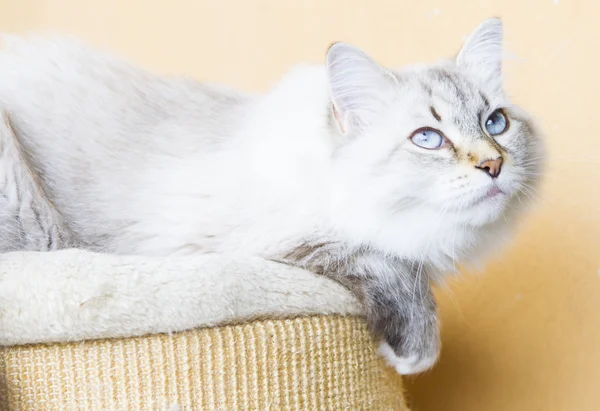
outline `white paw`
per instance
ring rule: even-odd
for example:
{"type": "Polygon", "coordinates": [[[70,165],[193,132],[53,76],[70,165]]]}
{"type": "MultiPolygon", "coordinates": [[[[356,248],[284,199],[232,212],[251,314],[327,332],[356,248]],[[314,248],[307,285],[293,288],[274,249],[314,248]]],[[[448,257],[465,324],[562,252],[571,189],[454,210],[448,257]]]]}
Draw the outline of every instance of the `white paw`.
{"type": "Polygon", "coordinates": [[[387,363],[391,366],[400,374],[405,375],[419,373],[429,369],[434,365],[437,359],[437,356],[427,356],[420,358],[416,355],[405,356],[403,357],[397,356],[391,347],[387,343],[382,342],[379,348],[379,353],[386,359],[387,363]]]}

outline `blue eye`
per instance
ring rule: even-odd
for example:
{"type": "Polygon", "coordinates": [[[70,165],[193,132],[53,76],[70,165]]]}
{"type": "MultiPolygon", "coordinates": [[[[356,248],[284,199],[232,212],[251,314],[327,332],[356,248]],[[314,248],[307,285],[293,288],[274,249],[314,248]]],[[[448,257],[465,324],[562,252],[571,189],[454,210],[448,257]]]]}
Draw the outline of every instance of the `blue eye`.
{"type": "Polygon", "coordinates": [[[441,134],[437,131],[433,129],[427,128],[423,128],[417,130],[412,134],[410,138],[414,144],[420,147],[427,149],[436,149],[441,147],[444,142],[444,139],[441,134]]]}
{"type": "Polygon", "coordinates": [[[508,128],[508,120],[502,110],[496,110],[489,116],[485,123],[485,127],[490,136],[495,136],[504,133],[508,128]]]}

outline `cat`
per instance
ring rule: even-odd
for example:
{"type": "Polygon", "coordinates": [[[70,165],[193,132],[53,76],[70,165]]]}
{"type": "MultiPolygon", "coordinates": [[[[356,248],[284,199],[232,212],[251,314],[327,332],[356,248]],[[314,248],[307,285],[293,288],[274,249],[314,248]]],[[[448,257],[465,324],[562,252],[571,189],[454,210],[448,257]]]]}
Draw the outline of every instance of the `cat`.
{"type": "Polygon", "coordinates": [[[381,341],[380,352],[400,374],[418,373],[434,366],[440,351],[439,327],[431,284],[455,269],[456,264],[476,262],[502,246],[527,207],[542,172],[543,141],[528,114],[509,102],[502,83],[502,22],[494,17],[477,26],[454,59],[397,70],[386,69],[361,50],[342,42],[330,46],[323,66],[300,66],[292,70],[266,95],[246,94],[221,86],[153,75],[71,40],[40,38],[6,38],[7,48],[0,53],[0,105],[5,121],[4,133],[15,139],[9,161],[3,156],[2,168],[20,163],[20,185],[36,193],[26,198],[7,191],[8,171],[0,188],[11,205],[0,214],[0,229],[18,240],[0,242],[2,252],[23,249],[47,250],[74,247],[108,253],[165,256],[232,252],[260,257],[304,268],[339,281],[353,291],[364,304],[367,323],[381,341]],[[23,220],[40,225],[40,230],[24,229],[23,220]]]}

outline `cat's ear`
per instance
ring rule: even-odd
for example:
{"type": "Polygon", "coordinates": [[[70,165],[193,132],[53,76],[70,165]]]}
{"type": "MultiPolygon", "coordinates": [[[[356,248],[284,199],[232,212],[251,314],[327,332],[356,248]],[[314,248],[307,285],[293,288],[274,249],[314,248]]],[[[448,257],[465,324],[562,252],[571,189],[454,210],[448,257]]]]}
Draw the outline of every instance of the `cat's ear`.
{"type": "Polygon", "coordinates": [[[490,18],[477,27],[468,37],[456,58],[456,64],[461,67],[467,70],[474,76],[478,77],[480,81],[497,91],[501,92],[502,88],[502,67],[503,45],[503,26],[500,18],[490,18]]]}
{"type": "Polygon", "coordinates": [[[374,116],[380,111],[391,92],[394,82],[392,74],[382,67],[361,50],[353,46],[342,43],[334,43],[327,52],[326,62],[330,85],[331,97],[334,107],[334,111],[340,130],[344,135],[362,131],[370,124],[374,116]]]}

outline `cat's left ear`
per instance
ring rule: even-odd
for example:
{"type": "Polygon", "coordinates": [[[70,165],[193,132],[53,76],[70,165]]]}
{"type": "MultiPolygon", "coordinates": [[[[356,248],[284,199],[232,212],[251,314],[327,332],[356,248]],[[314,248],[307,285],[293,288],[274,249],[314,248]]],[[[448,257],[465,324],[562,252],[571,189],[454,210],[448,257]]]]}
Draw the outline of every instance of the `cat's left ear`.
{"type": "Polygon", "coordinates": [[[331,94],[335,115],[340,131],[347,135],[361,132],[370,124],[386,103],[392,97],[395,84],[393,75],[381,66],[360,49],[344,43],[335,43],[329,48],[326,59],[331,94]]]}
{"type": "Polygon", "coordinates": [[[467,70],[474,76],[478,77],[480,81],[490,87],[495,91],[502,93],[502,67],[503,45],[503,26],[500,18],[490,18],[477,27],[466,40],[462,48],[456,58],[456,64],[461,67],[467,70]]]}

